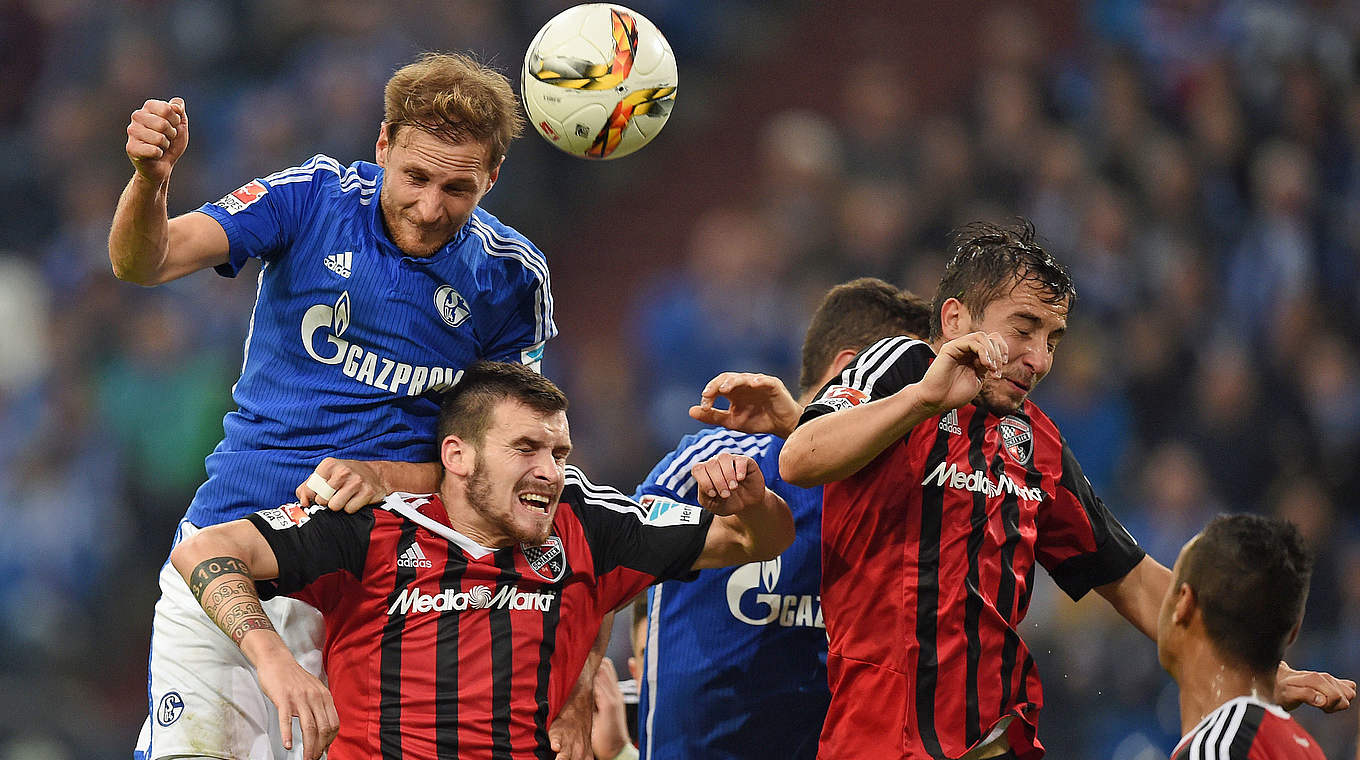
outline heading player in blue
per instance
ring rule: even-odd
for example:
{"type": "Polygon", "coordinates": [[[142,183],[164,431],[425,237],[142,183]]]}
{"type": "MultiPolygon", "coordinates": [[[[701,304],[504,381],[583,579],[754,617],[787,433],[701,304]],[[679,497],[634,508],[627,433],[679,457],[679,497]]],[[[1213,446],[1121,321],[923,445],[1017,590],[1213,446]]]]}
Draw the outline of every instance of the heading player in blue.
{"type": "Polygon", "coordinates": [[[795,543],[775,560],[701,572],[693,582],[668,581],[649,590],[648,621],[639,713],[640,754],[643,760],[683,760],[687,758],[815,758],[820,730],[829,700],[825,664],[827,644],[819,603],[821,511],[821,488],[804,489],[786,483],[778,477],[778,459],[783,440],[795,428],[804,405],[864,347],[881,338],[904,333],[925,334],[930,314],[927,303],[878,279],[864,278],[831,288],[813,315],[803,345],[799,400],[795,400],[776,377],[745,373],[723,373],[709,382],[691,416],[716,426],[685,437],[652,471],[634,495],[657,517],[678,502],[697,504],[697,484],[689,470],[695,464],[722,453],[750,456],[757,462],[770,489],[788,502],[796,523],[795,543]],[[727,410],[712,406],[717,395],[730,400],[727,410]]]}
{"type": "MultiPolygon", "coordinates": [[[[556,335],[546,260],[532,243],[477,206],[496,181],[510,141],[523,130],[514,93],[503,75],[464,56],[428,54],[396,72],[385,87],[385,115],[376,142],[376,161],[343,165],[324,155],[253,181],[192,213],[168,219],[167,194],[172,171],[189,144],[189,120],[183,99],[149,100],[130,117],[126,151],[136,170],[118,203],[108,245],[115,276],[143,285],[157,285],[208,267],[233,278],[250,257],[262,260],[258,292],[241,377],[232,390],[238,409],[225,417],[223,440],[206,460],[208,479],[196,494],[175,538],[299,496],[315,497],[334,508],[356,508],[391,490],[431,490],[437,484],[436,401],[427,393],[452,386],[465,366],[480,358],[539,364],[544,342],[556,335]],[[314,471],[323,478],[310,492],[298,486],[314,471]]],[[[155,617],[149,679],[150,717],[138,742],[138,757],[214,754],[251,758],[282,754],[278,724],[247,663],[206,617],[167,564],[155,617]]],[[[320,614],[296,601],[279,600],[268,607],[277,629],[305,666],[319,674],[320,614]]]]}

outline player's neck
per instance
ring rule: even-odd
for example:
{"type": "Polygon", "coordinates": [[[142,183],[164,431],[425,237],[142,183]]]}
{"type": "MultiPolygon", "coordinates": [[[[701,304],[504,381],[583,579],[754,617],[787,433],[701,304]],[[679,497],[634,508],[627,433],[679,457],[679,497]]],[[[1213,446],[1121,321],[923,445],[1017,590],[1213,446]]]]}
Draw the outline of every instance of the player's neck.
{"type": "Polygon", "coordinates": [[[1274,703],[1275,672],[1256,673],[1241,665],[1229,662],[1219,655],[1208,642],[1202,642],[1193,652],[1187,652],[1177,678],[1180,688],[1180,702],[1182,735],[1188,733],[1206,716],[1234,698],[1248,696],[1266,703],[1274,703]]]}

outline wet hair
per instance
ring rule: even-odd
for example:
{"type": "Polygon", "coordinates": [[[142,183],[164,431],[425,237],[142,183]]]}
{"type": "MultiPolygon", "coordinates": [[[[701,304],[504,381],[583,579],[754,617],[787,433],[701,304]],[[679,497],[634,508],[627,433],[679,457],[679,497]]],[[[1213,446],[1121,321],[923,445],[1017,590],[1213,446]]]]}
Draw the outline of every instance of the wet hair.
{"type": "Polygon", "coordinates": [[[879,279],[866,277],[850,281],[831,288],[813,314],[802,346],[802,366],[799,382],[801,394],[818,384],[840,351],[848,349],[857,351],[884,337],[907,334],[916,337],[925,337],[929,328],[929,304],[922,298],[879,279]]]}
{"type": "Polygon", "coordinates": [[[566,411],[568,403],[564,394],[552,381],[524,365],[506,362],[476,361],[464,371],[454,387],[442,396],[438,418],[438,440],[442,441],[451,434],[480,446],[490,425],[493,411],[500,402],[507,399],[515,400],[544,415],[566,411]]]}
{"type": "Polygon", "coordinates": [[[456,144],[472,141],[484,142],[489,148],[490,167],[494,169],[505,155],[511,140],[522,133],[524,124],[513,89],[505,76],[467,56],[458,54],[425,53],[414,62],[398,69],[386,84],[384,121],[388,140],[395,143],[399,129],[406,127],[415,127],[456,144]]]}
{"type": "Polygon", "coordinates": [[[1257,672],[1273,672],[1282,658],[1294,626],[1302,619],[1314,559],[1296,528],[1288,521],[1249,514],[1216,516],[1186,551],[1176,584],[1187,583],[1194,591],[1209,636],[1220,654],[1257,672]]]}
{"type": "Polygon", "coordinates": [[[1069,272],[1036,242],[1034,226],[1023,218],[1014,226],[1003,226],[979,222],[959,228],[950,234],[952,256],[947,264],[931,305],[929,336],[932,341],[942,338],[941,312],[944,302],[951,298],[959,300],[974,317],[980,317],[990,304],[1008,295],[1023,282],[1037,287],[1042,300],[1049,304],[1064,305],[1070,310],[1076,301],[1076,289],[1069,272]]]}

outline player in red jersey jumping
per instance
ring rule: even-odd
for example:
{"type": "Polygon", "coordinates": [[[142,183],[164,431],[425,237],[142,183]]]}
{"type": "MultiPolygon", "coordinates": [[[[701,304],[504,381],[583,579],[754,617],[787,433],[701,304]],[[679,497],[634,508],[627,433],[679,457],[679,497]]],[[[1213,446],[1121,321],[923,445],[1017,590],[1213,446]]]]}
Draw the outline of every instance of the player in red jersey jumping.
{"type": "Polygon", "coordinates": [[[1180,687],[1182,738],[1171,756],[1172,760],[1326,760],[1314,739],[1274,702],[1278,664],[1300,629],[1313,561],[1295,527],[1281,520],[1241,514],[1218,516],[1183,547],[1173,569],[1173,580],[1162,603],[1158,628],[1158,658],[1180,687]]]}
{"type": "MultiPolygon", "coordinates": [[[[658,579],[683,577],[697,569],[769,560],[787,548],[794,538],[794,522],[785,502],[767,488],[752,459],[727,454],[694,466],[702,509],[668,500],[655,500],[648,511],[614,489],[594,485],[565,461],[571,447],[563,394],[547,379],[520,364],[474,363],[440,407],[439,431],[443,479],[436,495],[393,494],[381,506],[351,514],[292,504],[205,529],[176,546],[171,559],[207,613],[249,658],[280,715],[300,717],[307,758],[317,758],[328,745],[331,760],[379,757],[552,758],[548,729],[580,673],[603,616],[658,579]],[[331,691],[296,663],[260,608],[260,598],[289,593],[317,606],[326,618],[325,656],[331,691]]],[[[291,744],[286,716],[279,727],[291,744]]]]}
{"type": "MultiPolygon", "coordinates": [[[[980,224],[962,229],[932,303],[930,342],[891,337],[866,348],[815,399],[780,454],[780,475],[795,486],[824,485],[822,603],[829,641],[828,674],[832,696],[820,743],[821,755],[842,760],[901,758],[1039,758],[1044,754],[1036,732],[1043,694],[1034,661],[1017,631],[1029,605],[1034,567],[1039,563],[1073,599],[1094,588],[1138,629],[1155,639],[1159,607],[1172,578],[1169,570],[1145,554],[1094,493],[1058,429],[1027,396],[1049,371],[1076,295],[1069,272],[1036,243],[1031,225],[1019,230],[980,224]]],[[[1294,671],[1281,663],[1274,700],[1283,704],[1311,703],[1328,710],[1345,708],[1355,694],[1355,684],[1318,673],[1294,671]]]]}

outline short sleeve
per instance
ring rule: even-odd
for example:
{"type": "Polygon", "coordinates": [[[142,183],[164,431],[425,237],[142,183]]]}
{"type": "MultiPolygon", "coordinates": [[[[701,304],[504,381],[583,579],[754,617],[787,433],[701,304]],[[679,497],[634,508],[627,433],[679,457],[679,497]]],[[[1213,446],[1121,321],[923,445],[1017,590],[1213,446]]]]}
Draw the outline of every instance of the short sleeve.
{"type": "Polygon", "coordinates": [[[544,344],[557,335],[553,312],[550,276],[545,255],[522,235],[503,225],[484,212],[475,211],[468,230],[480,240],[485,251],[505,264],[505,278],[495,295],[498,309],[507,317],[494,333],[485,338],[484,357],[491,360],[517,362],[540,371],[544,344]]]}
{"type": "Polygon", "coordinates": [[[340,170],[334,159],[319,155],[298,166],[249,182],[215,202],[203,204],[197,211],[212,216],[223,228],[230,243],[228,262],[214,267],[218,275],[234,278],[250,257],[268,261],[282,254],[296,237],[301,223],[307,216],[316,192],[329,177],[337,177],[340,170]]]}
{"type": "Polygon", "coordinates": [[[862,350],[840,374],[831,380],[805,409],[799,424],[823,415],[886,397],[922,379],[935,355],[927,343],[908,336],[896,336],[879,340],[862,350]]]}
{"type": "Polygon", "coordinates": [[[343,570],[356,578],[362,575],[374,518],[370,508],[352,514],[332,511],[323,506],[302,507],[298,502],[246,516],[269,544],[276,558],[279,574],[275,580],[256,582],[261,598],[297,593],[321,577],[343,570]]]}
{"type": "Polygon", "coordinates": [[[653,582],[687,577],[703,549],[713,514],[697,506],[670,499],[648,496],[639,504],[611,487],[594,485],[576,468],[569,466],[564,497],[574,508],[594,557],[594,570],[609,598],[604,599],[608,606],[624,602],[653,582]]]}
{"type": "Polygon", "coordinates": [[[1074,600],[1081,599],[1090,589],[1121,579],[1146,556],[1131,535],[1095,493],[1067,443],[1062,440],[1062,471],[1054,498],[1039,507],[1036,555],[1058,586],[1074,600]]]}

